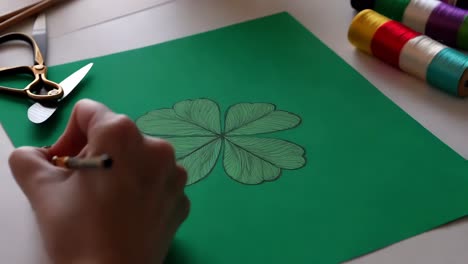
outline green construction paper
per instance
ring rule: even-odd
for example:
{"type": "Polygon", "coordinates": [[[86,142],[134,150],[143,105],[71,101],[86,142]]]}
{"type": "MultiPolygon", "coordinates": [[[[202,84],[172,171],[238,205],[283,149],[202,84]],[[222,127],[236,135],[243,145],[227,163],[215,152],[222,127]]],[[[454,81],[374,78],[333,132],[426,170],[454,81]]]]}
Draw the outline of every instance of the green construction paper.
{"type": "MultiPolygon", "coordinates": [[[[74,103],[81,98],[89,98],[103,102],[115,111],[127,114],[146,129],[157,121],[144,122],[152,110],[158,116],[164,108],[170,125],[154,128],[159,134],[166,128],[167,136],[184,131],[193,136],[194,128],[175,130],[174,122],[186,127],[186,116],[213,129],[215,138],[224,143],[216,144],[205,151],[208,156],[219,150],[219,157],[204,160],[196,180],[186,190],[193,204],[190,217],[179,230],[168,258],[167,263],[237,264],[245,263],[339,263],[416,235],[463,216],[468,212],[468,163],[399,108],[287,13],[275,15],[182,39],[131,51],[50,68],[49,77],[53,80],[61,80],[90,61],[96,64],[80,87],[66,100],[53,118],[43,125],[34,125],[27,120],[26,111],[31,102],[4,96],[0,97],[0,119],[16,146],[27,145],[43,146],[52,144],[64,129],[74,103]],[[244,146],[259,147],[251,152],[276,164],[258,173],[263,177],[238,169],[242,160],[253,160],[227,144],[226,128],[241,127],[234,142],[244,146]],[[248,127],[245,121],[262,113],[275,117],[248,127]],[[187,111],[175,111],[179,103],[186,109],[210,113],[207,121],[187,111]],[[283,160],[272,148],[265,148],[270,142],[273,147],[289,149],[283,160]],[[235,117],[225,124],[232,109],[235,117]],[[190,107],[187,102],[204,103],[190,107]],[[227,165],[222,161],[229,154],[227,165]],[[279,142],[291,143],[279,147],[279,142]]],[[[180,143],[179,154],[201,142],[180,143]]],[[[254,165],[257,174],[259,163],[255,160],[254,165]]]]}

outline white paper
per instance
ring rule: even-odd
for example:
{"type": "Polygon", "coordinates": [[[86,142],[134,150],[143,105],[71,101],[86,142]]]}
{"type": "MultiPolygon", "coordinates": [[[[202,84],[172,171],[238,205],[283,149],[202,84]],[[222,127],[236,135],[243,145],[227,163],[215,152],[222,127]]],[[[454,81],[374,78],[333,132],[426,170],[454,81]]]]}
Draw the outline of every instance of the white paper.
{"type": "Polygon", "coordinates": [[[408,239],[368,255],[346,263],[345,264],[410,264],[466,264],[468,261],[468,251],[466,247],[468,239],[468,218],[467,217],[439,228],[408,239]]]}
{"type": "Polygon", "coordinates": [[[30,264],[33,263],[47,263],[47,259],[40,242],[39,235],[29,203],[23,193],[18,186],[11,173],[8,164],[8,158],[13,149],[12,145],[1,124],[0,127],[0,263],[30,264]]]}
{"type": "Polygon", "coordinates": [[[140,0],[136,1],[130,0],[113,0],[113,2],[97,0],[64,0],[65,3],[60,4],[52,9],[47,14],[49,36],[53,38],[79,30],[129,15],[137,12],[173,1],[174,0],[140,0]]]}

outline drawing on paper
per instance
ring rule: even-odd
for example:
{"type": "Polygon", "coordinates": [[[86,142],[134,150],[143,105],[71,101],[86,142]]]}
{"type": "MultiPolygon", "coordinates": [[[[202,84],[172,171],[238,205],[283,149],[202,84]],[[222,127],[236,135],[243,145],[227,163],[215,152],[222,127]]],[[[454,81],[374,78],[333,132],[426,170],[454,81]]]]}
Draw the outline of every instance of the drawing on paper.
{"type": "Polygon", "coordinates": [[[301,146],[285,140],[263,136],[267,134],[292,129],[300,125],[301,117],[287,111],[277,110],[275,104],[265,103],[239,103],[228,108],[222,122],[220,107],[216,102],[208,99],[183,100],[169,109],[160,109],[149,112],[137,119],[136,124],[142,133],[166,139],[173,144],[179,164],[187,169],[189,176],[188,184],[193,184],[205,178],[211,173],[219,159],[222,159],[223,166],[227,175],[236,181],[245,184],[258,184],[268,181],[274,181],[280,177],[283,170],[293,170],[301,168],[306,165],[305,150],[301,146]]]}

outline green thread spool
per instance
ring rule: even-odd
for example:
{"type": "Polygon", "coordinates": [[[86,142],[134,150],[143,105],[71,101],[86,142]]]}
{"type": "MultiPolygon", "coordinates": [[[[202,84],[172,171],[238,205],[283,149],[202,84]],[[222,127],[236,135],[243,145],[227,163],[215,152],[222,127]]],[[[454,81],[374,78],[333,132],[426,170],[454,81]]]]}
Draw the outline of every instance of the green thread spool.
{"type": "Polygon", "coordinates": [[[376,0],[375,2],[375,6],[374,10],[380,13],[393,20],[400,21],[402,21],[404,13],[406,9],[410,2],[410,0],[396,0],[390,1],[380,0],[376,0]]]}
{"type": "Polygon", "coordinates": [[[432,61],[427,71],[427,79],[428,83],[434,86],[439,87],[449,93],[463,96],[468,94],[468,73],[467,75],[468,60],[466,55],[454,49],[446,48],[439,52],[432,61]]]}

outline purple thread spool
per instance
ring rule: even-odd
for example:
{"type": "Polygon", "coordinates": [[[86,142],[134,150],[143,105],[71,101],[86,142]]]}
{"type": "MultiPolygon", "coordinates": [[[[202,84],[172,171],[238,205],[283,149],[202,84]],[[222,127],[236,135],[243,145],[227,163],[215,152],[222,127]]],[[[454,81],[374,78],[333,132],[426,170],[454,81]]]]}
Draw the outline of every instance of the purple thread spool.
{"type": "Polygon", "coordinates": [[[463,22],[466,15],[468,15],[468,11],[467,11],[442,3],[435,8],[431,14],[429,18],[426,26],[426,30],[425,34],[429,36],[437,41],[441,42],[449,46],[455,47],[457,43],[458,31],[463,22]]]}

